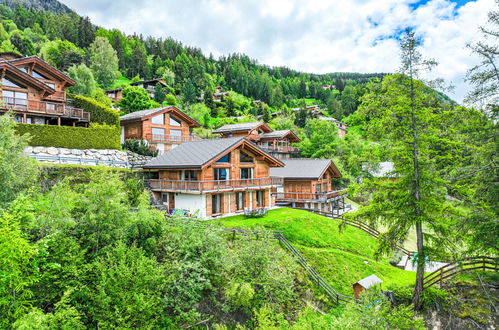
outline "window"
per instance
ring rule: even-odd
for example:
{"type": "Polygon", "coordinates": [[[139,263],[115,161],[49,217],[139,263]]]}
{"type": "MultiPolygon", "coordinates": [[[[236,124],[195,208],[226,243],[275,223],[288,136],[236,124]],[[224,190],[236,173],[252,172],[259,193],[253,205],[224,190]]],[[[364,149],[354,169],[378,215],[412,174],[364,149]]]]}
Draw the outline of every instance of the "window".
{"type": "Polygon", "coordinates": [[[152,117],[152,123],[154,124],[158,124],[163,125],[164,123],[164,115],[162,114],[160,115],[159,115],[152,117]]]}
{"type": "Polygon", "coordinates": [[[46,85],[53,89],[55,89],[55,84],[53,83],[45,82],[46,85]]]}
{"type": "Polygon", "coordinates": [[[240,168],[240,179],[253,179],[253,168],[240,168]]]}
{"type": "Polygon", "coordinates": [[[17,84],[10,80],[6,78],[2,78],[2,86],[12,87],[17,88],[24,88],[26,87],[17,84]]]}
{"type": "Polygon", "coordinates": [[[164,136],[165,134],[165,129],[163,128],[152,128],[152,132],[153,136],[164,136]]]}
{"type": "Polygon", "coordinates": [[[259,207],[263,207],[264,205],[264,191],[257,191],[256,194],[256,206],[259,207]]]}
{"type": "Polygon", "coordinates": [[[229,180],[229,168],[214,168],[214,180],[220,181],[229,180]]]}
{"type": "Polygon", "coordinates": [[[230,153],[227,154],[223,156],[223,157],[216,161],[218,163],[229,163],[230,161],[230,153]]]}
{"type": "Polygon", "coordinates": [[[184,170],[183,173],[183,177],[182,177],[184,181],[197,181],[197,173],[199,172],[192,170],[184,170]]]}
{"type": "Polygon", "coordinates": [[[161,195],[161,201],[163,205],[169,205],[169,193],[162,192],[161,195]]]}
{"type": "Polygon", "coordinates": [[[25,67],[19,67],[18,69],[26,73],[28,73],[28,69],[25,67]]]}
{"type": "Polygon", "coordinates": [[[322,191],[325,192],[327,191],[327,183],[323,183],[322,186],[322,191]]]}
{"type": "Polygon", "coordinates": [[[240,162],[243,163],[253,163],[253,158],[248,155],[245,153],[241,151],[240,154],[240,162]]]}
{"type": "Polygon", "coordinates": [[[116,96],[116,94],[114,93],[110,93],[107,95],[111,98],[115,98],[116,96]]]}
{"type": "Polygon", "coordinates": [[[243,192],[238,192],[234,195],[236,195],[236,210],[240,210],[244,209],[245,195],[245,193],[243,192]]]}
{"type": "Polygon", "coordinates": [[[33,123],[33,119],[31,117],[27,117],[26,120],[26,124],[32,124],[33,123]]]}
{"type": "Polygon", "coordinates": [[[181,122],[172,116],[170,114],[170,126],[181,126],[181,122]]]}
{"type": "Polygon", "coordinates": [[[220,214],[222,210],[222,194],[213,194],[212,197],[212,214],[220,214]]]}
{"type": "Polygon", "coordinates": [[[174,129],[170,129],[170,131],[171,141],[175,141],[180,142],[182,141],[182,130],[174,129]]]}
{"type": "Polygon", "coordinates": [[[32,71],[32,76],[36,78],[43,79],[50,79],[48,78],[35,70],[32,71]]]}
{"type": "Polygon", "coordinates": [[[5,90],[2,91],[2,96],[3,102],[4,104],[13,107],[22,108],[26,108],[28,104],[27,98],[28,94],[24,92],[17,92],[5,90]]]}
{"type": "Polygon", "coordinates": [[[55,109],[55,104],[47,103],[46,104],[46,110],[54,111],[55,109]]]}
{"type": "Polygon", "coordinates": [[[321,184],[319,183],[317,183],[315,187],[316,189],[316,193],[320,193],[321,191],[321,184]]]}

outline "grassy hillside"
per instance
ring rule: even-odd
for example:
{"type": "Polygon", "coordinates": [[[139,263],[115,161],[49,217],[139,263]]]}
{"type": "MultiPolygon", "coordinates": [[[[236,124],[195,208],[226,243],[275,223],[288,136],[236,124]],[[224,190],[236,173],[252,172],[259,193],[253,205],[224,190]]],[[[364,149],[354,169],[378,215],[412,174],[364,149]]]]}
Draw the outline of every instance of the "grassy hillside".
{"type": "Polygon", "coordinates": [[[352,284],[365,277],[374,274],[381,278],[385,289],[392,285],[412,285],[415,279],[415,273],[403,271],[390,265],[388,256],[376,260],[374,255],[377,245],[377,241],[362,230],[351,227],[347,227],[341,230],[337,221],[305,211],[286,208],[282,208],[271,211],[263,218],[248,219],[241,215],[224,218],[214,221],[219,225],[227,227],[237,227],[246,228],[265,227],[266,229],[282,231],[285,236],[300,252],[328,283],[341,293],[353,296],[352,284]]]}

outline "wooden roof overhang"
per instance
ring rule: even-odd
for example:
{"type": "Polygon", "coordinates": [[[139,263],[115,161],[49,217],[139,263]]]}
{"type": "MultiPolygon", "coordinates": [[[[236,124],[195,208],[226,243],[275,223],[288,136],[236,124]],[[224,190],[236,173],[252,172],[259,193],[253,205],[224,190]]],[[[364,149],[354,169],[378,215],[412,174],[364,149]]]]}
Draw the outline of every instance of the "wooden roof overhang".
{"type": "Polygon", "coordinates": [[[127,119],[122,119],[121,122],[135,122],[144,121],[156,116],[162,114],[169,112],[173,113],[178,117],[182,119],[188,123],[190,128],[191,127],[200,127],[201,125],[195,120],[189,116],[187,115],[177,108],[173,106],[169,106],[164,108],[163,109],[144,116],[139,118],[127,119]]]}
{"type": "Polygon", "coordinates": [[[293,131],[289,130],[288,131],[284,136],[278,137],[260,137],[261,142],[262,141],[273,140],[282,140],[286,138],[292,143],[300,142],[301,140],[293,131]]]}
{"type": "Polygon", "coordinates": [[[56,91],[47,85],[21,70],[9,63],[10,62],[0,61],[1,78],[7,76],[15,82],[28,85],[38,90],[43,91],[47,94],[52,94],[56,91]]]}
{"type": "Polygon", "coordinates": [[[43,60],[36,56],[28,56],[30,57],[25,57],[8,61],[15,66],[19,66],[27,64],[31,64],[32,68],[36,66],[40,67],[46,72],[58,79],[60,81],[65,83],[65,85],[73,86],[77,83],[68,76],[56,68],[52,66],[43,60]]]}

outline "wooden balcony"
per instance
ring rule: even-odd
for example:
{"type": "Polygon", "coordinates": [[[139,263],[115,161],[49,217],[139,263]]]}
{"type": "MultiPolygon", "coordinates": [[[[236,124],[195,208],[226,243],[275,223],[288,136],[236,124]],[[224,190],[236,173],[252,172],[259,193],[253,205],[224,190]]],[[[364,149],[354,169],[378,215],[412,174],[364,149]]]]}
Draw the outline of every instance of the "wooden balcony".
{"type": "Polygon", "coordinates": [[[64,102],[66,101],[66,93],[63,91],[56,91],[56,92],[52,94],[45,97],[44,99],[48,100],[64,102]]]}
{"type": "MultiPolygon", "coordinates": [[[[148,134],[144,138],[150,143],[159,143],[174,144],[201,140],[201,139],[195,136],[190,135],[186,136],[167,135],[157,134],[148,134]]],[[[137,136],[137,140],[142,138],[137,136]]]]}
{"type": "Polygon", "coordinates": [[[264,150],[268,152],[290,153],[299,153],[299,148],[290,146],[278,146],[266,145],[262,145],[258,144],[259,147],[264,150]]]}
{"type": "Polygon", "coordinates": [[[56,103],[34,100],[30,100],[7,97],[2,97],[2,102],[0,105],[0,109],[11,110],[36,115],[49,115],[55,117],[59,117],[75,119],[82,121],[90,121],[90,113],[84,111],[80,109],[69,107],[62,103],[56,103]]]}
{"type": "Polygon", "coordinates": [[[276,202],[324,202],[336,199],[343,195],[347,193],[347,189],[341,189],[343,190],[338,190],[326,192],[311,193],[289,192],[274,192],[273,194],[276,198],[276,202]]]}
{"type": "Polygon", "coordinates": [[[152,179],[148,181],[149,185],[152,190],[159,191],[177,192],[196,193],[222,192],[246,190],[255,190],[283,185],[283,178],[274,178],[266,177],[268,178],[248,179],[218,180],[208,181],[194,181],[172,180],[152,179]]]}

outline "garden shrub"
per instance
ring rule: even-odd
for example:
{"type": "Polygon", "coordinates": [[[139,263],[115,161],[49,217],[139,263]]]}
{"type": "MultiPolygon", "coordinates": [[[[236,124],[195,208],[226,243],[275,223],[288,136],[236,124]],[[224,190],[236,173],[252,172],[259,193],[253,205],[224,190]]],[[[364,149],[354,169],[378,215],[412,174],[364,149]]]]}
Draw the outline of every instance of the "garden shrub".
{"type": "Polygon", "coordinates": [[[122,149],[127,150],[140,155],[147,156],[155,157],[158,155],[158,151],[154,151],[150,150],[149,146],[146,141],[142,140],[130,139],[126,139],[122,145],[122,149]]]}
{"type": "Polygon", "coordinates": [[[119,113],[115,110],[91,98],[85,96],[79,95],[71,95],[73,105],[78,108],[80,108],[90,113],[90,119],[92,123],[96,123],[109,125],[114,126],[120,126],[120,118],[119,113]]]}
{"type": "Polygon", "coordinates": [[[29,134],[31,137],[29,145],[34,146],[57,147],[80,149],[120,149],[120,130],[115,126],[92,124],[89,128],[81,127],[76,127],[47,125],[25,124],[17,124],[15,128],[18,135],[29,134]]]}

